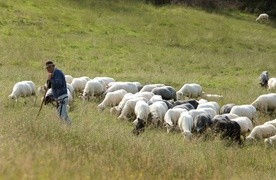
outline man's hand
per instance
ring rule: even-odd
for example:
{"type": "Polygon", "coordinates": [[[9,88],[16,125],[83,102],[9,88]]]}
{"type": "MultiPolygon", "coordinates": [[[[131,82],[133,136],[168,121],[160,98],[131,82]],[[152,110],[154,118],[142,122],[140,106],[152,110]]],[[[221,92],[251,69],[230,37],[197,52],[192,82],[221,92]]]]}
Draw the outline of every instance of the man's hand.
{"type": "Polygon", "coordinates": [[[52,73],[48,73],[48,80],[50,80],[53,76],[53,74],[52,73]]]}

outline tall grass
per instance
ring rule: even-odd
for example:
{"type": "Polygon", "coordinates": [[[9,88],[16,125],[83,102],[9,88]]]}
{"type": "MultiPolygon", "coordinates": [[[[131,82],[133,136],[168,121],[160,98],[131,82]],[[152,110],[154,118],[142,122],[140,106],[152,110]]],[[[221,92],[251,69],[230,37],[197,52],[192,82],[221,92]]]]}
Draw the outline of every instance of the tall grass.
{"type": "MultiPolygon", "coordinates": [[[[52,58],[60,69],[74,77],[83,76],[110,76],[119,81],[138,81],[143,84],[152,83],[165,83],[179,89],[184,83],[195,82],[201,84],[206,92],[224,95],[219,104],[231,103],[242,104],[251,103],[257,96],[268,92],[258,86],[258,76],[264,70],[268,70],[271,76],[275,76],[276,34],[271,22],[265,23],[255,23],[253,15],[231,12],[228,14],[212,14],[199,10],[183,7],[171,6],[156,8],[138,1],[103,1],[93,0],[73,1],[65,0],[33,1],[29,0],[23,1],[16,0],[0,2],[0,73],[0,179],[7,179],[171,179],[246,179],[256,179],[260,177],[267,179],[274,179],[275,155],[274,148],[267,148],[261,143],[241,146],[229,145],[217,139],[204,141],[196,138],[190,142],[184,140],[180,133],[168,134],[162,129],[148,129],[140,136],[133,136],[131,132],[133,125],[125,121],[119,121],[106,110],[99,113],[96,108],[100,101],[83,102],[76,97],[70,116],[74,119],[72,126],[68,127],[61,123],[55,115],[55,108],[47,106],[43,107],[39,119],[35,120],[41,101],[34,104],[27,99],[19,99],[18,104],[10,103],[7,98],[15,82],[23,80],[33,80],[37,86],[44,84],[47,75],[43,67],[45,60],[52,58]]],[[[260,123],[276,117],[261,114],[260,123]]]]}

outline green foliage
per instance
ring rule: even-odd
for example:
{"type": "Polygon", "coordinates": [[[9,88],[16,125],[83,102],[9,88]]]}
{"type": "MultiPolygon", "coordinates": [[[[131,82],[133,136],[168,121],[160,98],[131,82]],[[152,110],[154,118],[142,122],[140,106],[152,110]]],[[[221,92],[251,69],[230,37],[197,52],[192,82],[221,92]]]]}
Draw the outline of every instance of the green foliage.
{"type": "MultiPolygon", "coordinates": [[[[224,98],[218,103],[222,105],[226,103],[248,104],[261,94],[267,93],[267,89],[262,89],[258,83],[258,76],[263,70],[267,70],[271,76],[275,76],[276,34],[272,22],[255,23],[255,16],[233,11],[222,14],[214,14],[185,7],[170,6],[158,8],[135,0],[124,1],[120,0],[109,1],[89,0],[43,0],[39,1],[25,0],[8,0],[0,3],[0,90],[0,179],[172,179],[254,179],[261,176],[265,179],[273,179],[275,172],[273,168],[276,164],[274,148],[266,148],[262,142],[252,145],[236,146],[217,139],[211,140],[194,139],[190,142],[184,140],[180,133],[167,134],[164,129],[147,129],[142,135],[134,136],[131,132],[133,127],[132,123],[118,120],[107,111],[98,112],[97,107],[99,101],[83,102],[76,97],[73,108],[69,113],[73,120],[72,126],[68,127],[61,123],[55,115],[55,109],[50,106],[43,107],[39,120],[35,120],[40,104],[41,95],[35,105],[28,99],[20,98],[17,104],[9,102],[7,98],[16,82],[23,80],[32,80],[38,87],[45,83],[47,75],[43,65],[47,59],[52,59],[60,69],[74,77],[85,76],[110,76],[119,81],[138,81],[143,84],[152,83],[165,83],[178,89],[185,83],[195,82],[201,84],[205,92],[224,95],[224,98]]],[[[259,120],[260,124],[276,116],[261,115],[259,120]]]]}

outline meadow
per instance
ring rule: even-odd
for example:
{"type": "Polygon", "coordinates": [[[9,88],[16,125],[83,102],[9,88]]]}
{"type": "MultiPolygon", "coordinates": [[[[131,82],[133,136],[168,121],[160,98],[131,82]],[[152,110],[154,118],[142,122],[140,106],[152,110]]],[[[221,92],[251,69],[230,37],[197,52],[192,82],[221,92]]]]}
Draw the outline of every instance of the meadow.
{"type": "MultiPolygon", "coordinates": [[[[0,123],[0,179],[260,179],[275,179],[276,160],[274,147],[265,147],[262,142],[240,145],[229,145],[218,139],[204,141],[196,138],[187,142],[180,133],[167,134],[164,129],[148,129],[138,136],[132,135],[133,123],[118,120],[110,114],[108,109],[102,112],[96,110],[100,100],[84,102],[76,98],[72,109],[69,113],[74,123],[69,127],[59,122],[53,107],[44,106],[38,119],[36,118],[40,105],[40,97],[35,104],[28,100],[20,99],[17,104],[9,102],[8,97],[15,83],[22,80],[31,80],[38,86],[44,85],[48,74],[43,67],[46,60],[52,59],[63,72],[74,77],[87,76],[92,78],[98,76],[109,76],[118,81],[138,81],[143,84],[162,83],[173,86],[178,90],[183,84],[193,82],[201,84],[205,92],[223,95],[220,105],[228,103],[243,104],[250,104],[260,95],[269,92],[258,84],[258,77],[262,71],[267,70],[271,76],[276,77],[276,34],[274,21],[255,23],[256,14],[248,14],[235,11],[229,11],[222,13],[212,13],[197,9],[180,6],[155,7],[137,0],[112,0],[108,1],[92,0],[9,0],[0,2],[0,123]]],[[[275,118],[275,114],[269,115],[259,114],[259,124],[275,118]]]]}

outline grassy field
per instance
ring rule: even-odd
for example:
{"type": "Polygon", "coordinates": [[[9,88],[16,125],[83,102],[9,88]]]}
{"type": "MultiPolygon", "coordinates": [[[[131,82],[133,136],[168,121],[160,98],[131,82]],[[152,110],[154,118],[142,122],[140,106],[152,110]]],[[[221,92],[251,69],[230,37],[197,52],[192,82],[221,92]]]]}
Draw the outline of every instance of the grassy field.
{"type": "MultiPolygon", "coordinates": [[[[224,95],[219,105],[228,103],[245,104],[252,102],[260,95],[268,92],[258,85],[258,77],[262,71],[267,70],[271,76],[276,76],[276,36],[275,25],[272,21],[260,23],[255,22],[256,16],[233,11],[225,13],[211,13],[186,7],[168,6],[159,8],[133,0],[116,0],[110,1],[90,0],[23,0],[0,1],[0,118],[0,179],[260,179],[276,179],[275,169],[276,163],[275,148],[266,148],[262,142],[253,145],[229,146],[219,140],[205,141],[198,139],[184,141],[182,135],[178,133],[167,134],[163,129],[147,129],[142,135],[134,136],[131,132],[133,126],[130,122],[119,121],[106,110],[98,113],[97,106],[101,101],[83,102],[76,97],[70,116],[73,120],[72,127],[67,127],[59,122],[52,107],[44,106],[38,120],[35,119],[39,109],[40,101],[34,104],[27,99],[20,99],[17,104],[10,103],[7,98],[16,82],[23,80],[31,80],[38,86],[43,85],[48,75],[43,67],[46,59],[52,59],[63,72],[74,77],[87,76],[92,78],[98,76],[109,76],[119,81],[138,81],[143,84],[154,83],[164,83],[179,89],[183,84],[194,82],[201,84],[205,92],[224,95]]],[[[275,115],[260,115],[259,122],[275,119],[275,115]]]]}

